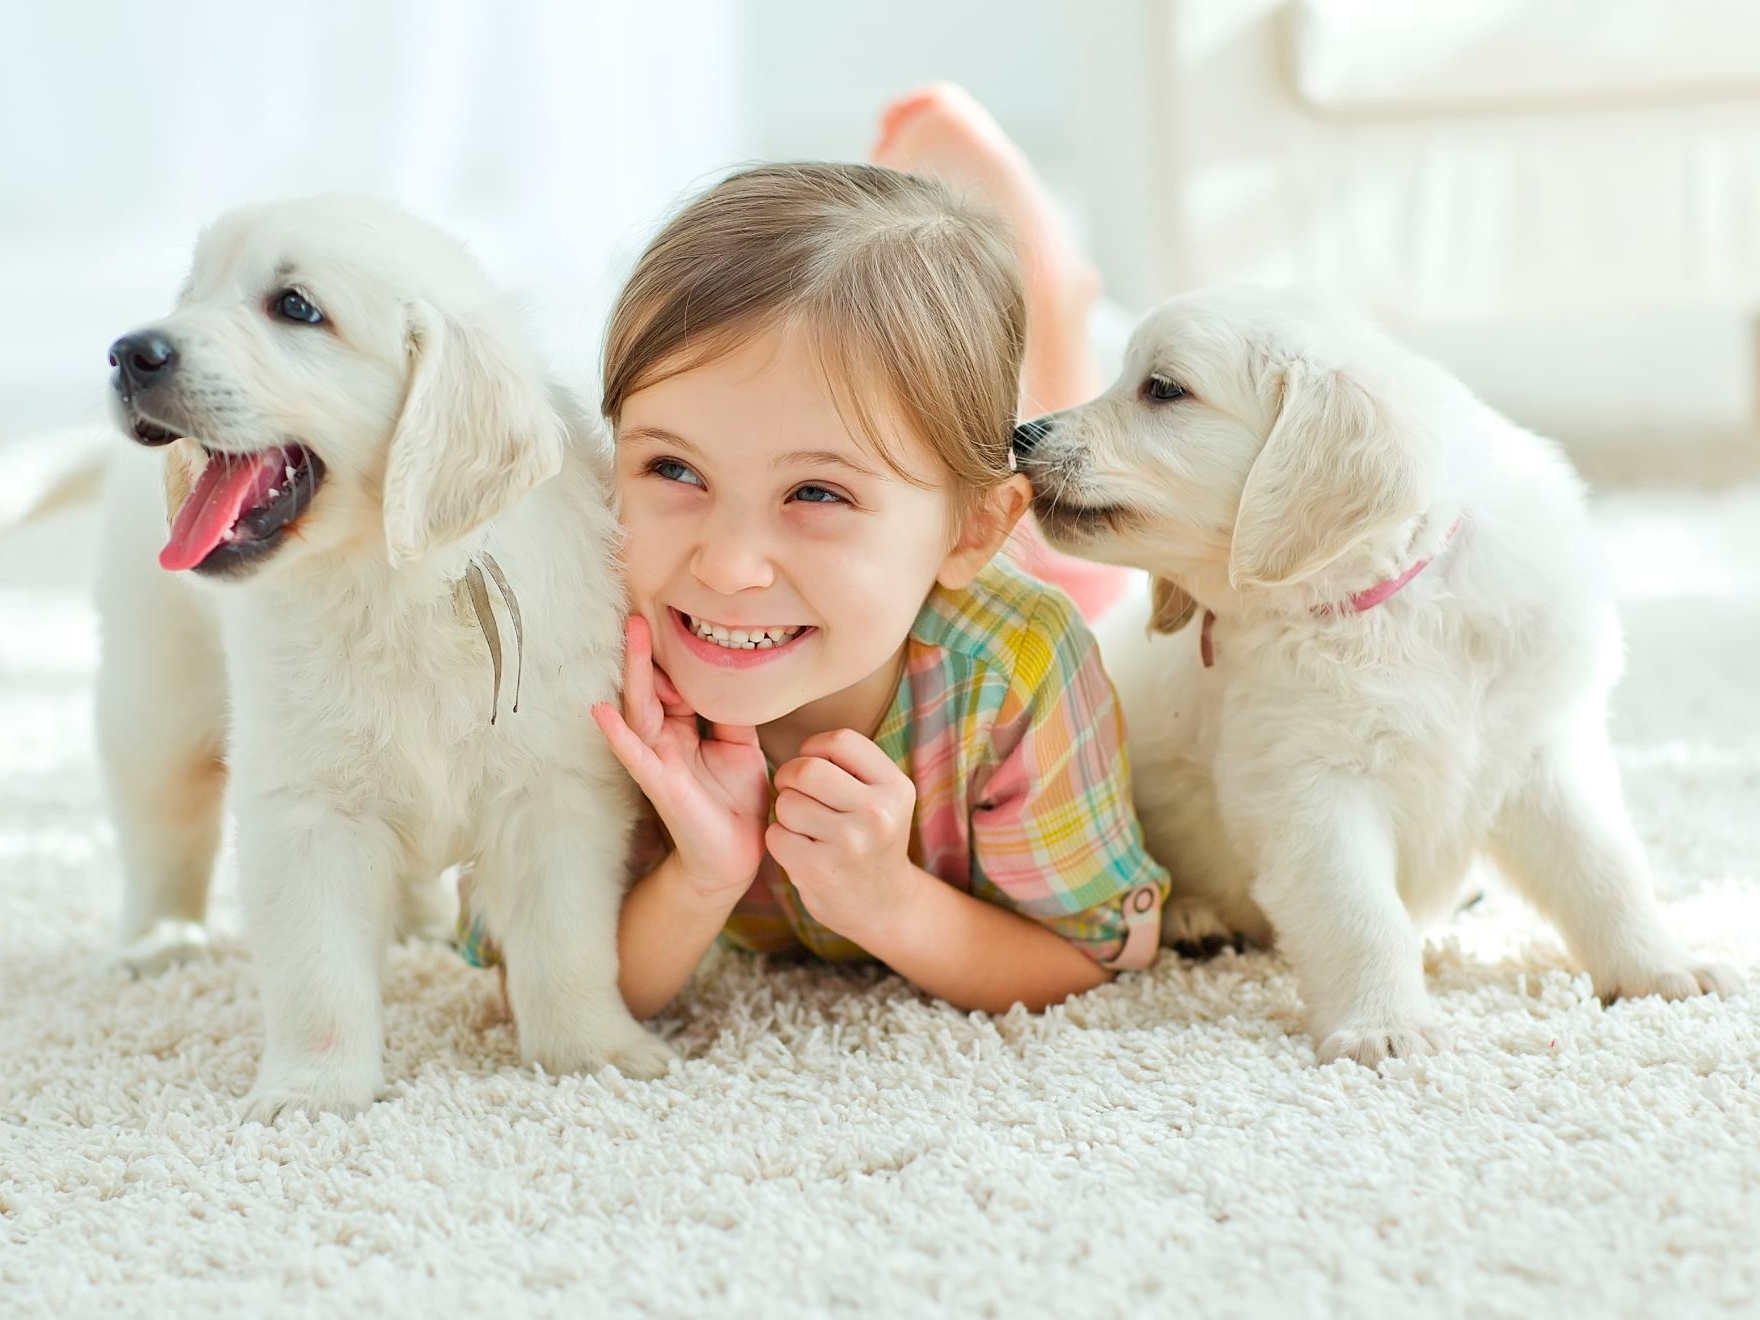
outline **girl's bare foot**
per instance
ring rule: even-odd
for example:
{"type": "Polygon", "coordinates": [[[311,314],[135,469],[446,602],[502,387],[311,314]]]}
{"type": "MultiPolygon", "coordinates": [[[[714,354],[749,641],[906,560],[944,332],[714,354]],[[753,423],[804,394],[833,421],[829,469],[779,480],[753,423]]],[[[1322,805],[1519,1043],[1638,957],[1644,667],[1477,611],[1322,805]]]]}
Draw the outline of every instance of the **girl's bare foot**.
{"type": "MultiPolygon", "coordinates": [[[[1011,228],[1024,279],[1027,311],[1027,338],[1022,377],[1021,415],[1033,416],[1083,403],[1099,393],[1103,383],[1088,346],[1088,319],[1101,290],[1098,273],[1077,246],[1042,181],[1016,145],[978,102],[957,85],[940,83],[912,92],[892,103],[882,115],[879,139],[870,155],[874,163],[932,177],[995,210],[1011,228]]],[[[1097,619],[1129,585],[1129,571],[1066,557],[1049,548],[1030,521],[1023,523],[1013,543],[1018,560],[1032,573],[1069,593],[1087,619],[1097,619]]]]}
{"type": "Polygon", "coordinates": [[[917,90],[892,103],[882,115],[879,139],[870,155],[874,163],[930,176],[995,210],[1012,230],[1026,288],[1029,339],[1023,373],[1023,416],[1080,404],[1098,393],[1101,384],[1087,347],[1087,320],[1099,293],[1099,275],[1075,244],[1045,186],[1024,155],[984,107],[957,85],[942,83],[917,90]]]}

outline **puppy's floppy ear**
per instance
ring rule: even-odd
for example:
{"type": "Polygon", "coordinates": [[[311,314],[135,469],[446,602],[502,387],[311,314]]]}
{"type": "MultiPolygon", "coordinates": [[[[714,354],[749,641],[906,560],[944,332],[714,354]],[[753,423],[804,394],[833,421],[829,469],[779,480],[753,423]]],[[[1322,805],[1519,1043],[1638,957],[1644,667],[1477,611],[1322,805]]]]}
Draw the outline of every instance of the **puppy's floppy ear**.
{"type": "Polygon", "coordinates": [[[1265,445],[1247,476],[1233,532],[1228,574],[1231,584],[1271,586],[1296,582],[1319,571],[1367,539],[1421,513],[1428,504],[1428,472],[1432,441],[1419,419],[1390,413],[1357,381],[1341,371],[1319,369],[1299,358],[1286,369],[1281,410],[1265,445]]]}
{"type": "Polygon", "coordinates": [[[444,315],[429,303],[415,302],[408,306],[408,343],[412,373],[388,452],[382,502],[385,539],[392,563],[415,559],[432,548],[459,540],[560,470],[568,431],[553,407],[540,374],[518,344],[510,345],[493,329],[444,315]]]}
{"type": "Polygon", "coordinates": [[[1158,633],[1169,634],[1177,632],[1187,624],[1195,612],[1198,603],[1184,589],[1167,579],[1156,576],[1152,582],[1152,609],[1147,629],[1150,634],[1158,633]]]}

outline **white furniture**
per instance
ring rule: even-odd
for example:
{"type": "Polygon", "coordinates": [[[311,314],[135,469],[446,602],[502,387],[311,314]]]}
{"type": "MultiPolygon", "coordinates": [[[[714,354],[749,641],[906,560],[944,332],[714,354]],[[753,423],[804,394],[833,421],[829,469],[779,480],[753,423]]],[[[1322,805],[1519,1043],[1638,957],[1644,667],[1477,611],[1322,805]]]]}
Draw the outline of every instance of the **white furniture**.
{"type": "Polygon", "coordinates": [[[1159,292],[1227,279],[1310,283],[1337,291],[1397,325],[1427,329],[1482,364],[1487,394],[1523,388],[1505,377],[1525,359],[1589,335],[1602,366],[1580,361],[1584,391],[1624,388],[1635,413],[1738,425],[1752,409],[1750,326],[1760,305],[1760,6],[1740,0],[1167,0],[1158,7],[1163,72],[1155,151],[1159,292]],[[1459,326],[1485,326],[1484,345],[1469,352],[1459,326]]]}

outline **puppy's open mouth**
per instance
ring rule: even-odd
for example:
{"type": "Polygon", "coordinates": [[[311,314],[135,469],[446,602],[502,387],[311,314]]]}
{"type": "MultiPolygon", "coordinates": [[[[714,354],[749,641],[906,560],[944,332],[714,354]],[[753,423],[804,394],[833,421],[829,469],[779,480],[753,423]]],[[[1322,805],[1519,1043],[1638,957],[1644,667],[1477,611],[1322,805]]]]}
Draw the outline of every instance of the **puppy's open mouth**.
{"type": "MultiPolygon", "coordinates": [[[[204,574],[224,574],[273,550],[310,505],[326,471],[319,457],[298,443],[246,454],[226,453],[203,448],[206,464],[174,517],[169,538],[158,559],[162,567],[172,571],[191,569],[204,574]]],[[[137,436],[142,425],[152,427],[152,423],[136,423],[137,436]]]]}
{"type": "Polygon", "coordinates": [[[132,424],[132,431],[136,438],[145,444],[155,446],[168,444],[180,438],[180,433],[142,418],[137,417],[132,424]]]}

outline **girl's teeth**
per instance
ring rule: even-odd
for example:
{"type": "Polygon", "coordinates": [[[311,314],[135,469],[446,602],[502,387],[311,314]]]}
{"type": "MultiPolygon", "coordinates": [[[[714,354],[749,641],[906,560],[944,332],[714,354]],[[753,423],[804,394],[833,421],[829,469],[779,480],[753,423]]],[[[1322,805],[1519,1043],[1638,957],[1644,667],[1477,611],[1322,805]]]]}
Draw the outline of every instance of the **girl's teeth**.
{"type": "Polygon", "coordinates": [[[770,649],[791,639],[802,630],[797,627],[728,629],[686,615],[692,632],[701,638],[731,649],[770,649]]]}

